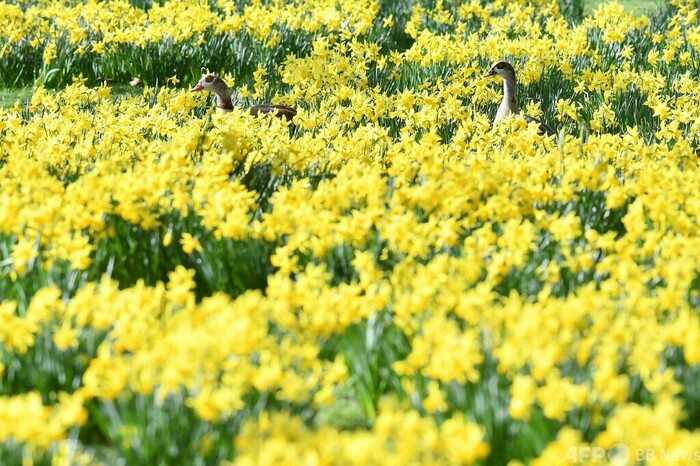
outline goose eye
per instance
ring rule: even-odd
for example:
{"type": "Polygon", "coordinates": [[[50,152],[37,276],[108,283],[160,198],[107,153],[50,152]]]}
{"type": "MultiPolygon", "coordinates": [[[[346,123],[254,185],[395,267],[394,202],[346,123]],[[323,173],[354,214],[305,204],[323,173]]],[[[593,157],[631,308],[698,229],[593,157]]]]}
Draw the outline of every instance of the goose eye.
{"type": "Polygon", "coordinates": [[[503,65],[499,63],[500,64],[498,64],[494,67],[497,69],[502,69],[503,67],[503,65]]]}

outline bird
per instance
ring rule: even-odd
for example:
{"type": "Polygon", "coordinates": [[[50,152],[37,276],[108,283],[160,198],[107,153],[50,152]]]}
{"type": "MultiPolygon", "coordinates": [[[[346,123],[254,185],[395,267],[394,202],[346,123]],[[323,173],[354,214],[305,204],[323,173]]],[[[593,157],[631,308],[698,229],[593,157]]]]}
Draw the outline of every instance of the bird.
{"type": "MultiPolygon", "coordinates": [[[[520,109],[517,102],[517,84],[515,71],[512,65],[505,61],[499,61],[493,65],[490,69],[484,76],[486,78],[494,76],[500,76],[503,81],[504,94],[496,114],[493,124],[497,124],[511,114],[520,114],[520,109]]],[[[533,122],[539,124],[539,130],[541,134],[555,134],[554,130],[543,122],[528,115],[522,115],[528,123],[533,122]]]]}
{"type": "MultiPolygon", "coordinates": [[[[207,91],[213,92],[216,96],[217,100],[217,110],[225,112],[229,112],[233,110],[233,103],[231,97],[232,93],[230,88],[226,84],[219,76],[214,73],[202,73],[201,79],[191,90],[192,92],[207,91]]],[[[285,105],[277,104],[266,104],[262,105],[256,105],[248,108],[251,115],[256,116],[270,114],[285,119],[290,123],[296,114],[296,109],[285,105]]]]}

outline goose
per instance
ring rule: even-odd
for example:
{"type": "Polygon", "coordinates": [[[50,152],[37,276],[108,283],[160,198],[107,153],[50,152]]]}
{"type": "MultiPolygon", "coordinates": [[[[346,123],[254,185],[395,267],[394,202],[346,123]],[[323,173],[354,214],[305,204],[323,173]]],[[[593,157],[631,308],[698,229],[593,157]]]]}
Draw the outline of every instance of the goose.
{"type": "MultiPolygon", "coordinates": [[[[489,71],[483,76],[486,78],[494,76],[500,76],[503,81],[503,98],[496,114],[493,124],[497,124],[511,114],[519,114],[520,112],[516,97],[517,87],[516,75],[513,67],[510,63],[503,61],[499,61],[493,65],[489,71]]],[[[554,134],[554,130],[540,120],[527,115],[522,115],[528,123],[533,122],[537,123],[541,134],[554,134]]]]}
{"type": "MultiPolygon", "coordinates": [[[[207,91],[215,93],[217,98],[217,110],[225,112],[229,112],[233,110],[233,105],[231,97],[231,90],[219,76],[213,73],[204,73],[199,81],[191,90],[192,92],[207,91]]],[[[294,108],[284,105],[265,104],[253,106],[248,109],[253,116],[268,114],[272,114],[280,118],[284,118],[288,121],[292,121],[297,112],[294,108]]]]}

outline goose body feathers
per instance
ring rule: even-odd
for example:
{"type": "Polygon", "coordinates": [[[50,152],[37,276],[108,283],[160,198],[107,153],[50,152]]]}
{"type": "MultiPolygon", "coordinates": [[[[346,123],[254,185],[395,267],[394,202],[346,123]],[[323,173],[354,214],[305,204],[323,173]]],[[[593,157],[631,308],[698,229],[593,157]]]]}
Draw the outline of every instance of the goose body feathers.
{"type": "MultiPolygon", "coordinates": [[[[231,97],[231,91],[224,81],[220,77],[213,73],[207,73],[202,75],[200,81],[191,89],[193,92],[204,91],[208,91],[212,92],[216,95],[217,105],[217,110],[225,112],[229,112],[233,110],[233,103],[231,97]]],[[[248,109],[251,115],[256,116],[271,114],[277,117],[286,119],[291,122],[297,113],[295,109],[285,105],[275,104],[254,105],[248,109]]]]}

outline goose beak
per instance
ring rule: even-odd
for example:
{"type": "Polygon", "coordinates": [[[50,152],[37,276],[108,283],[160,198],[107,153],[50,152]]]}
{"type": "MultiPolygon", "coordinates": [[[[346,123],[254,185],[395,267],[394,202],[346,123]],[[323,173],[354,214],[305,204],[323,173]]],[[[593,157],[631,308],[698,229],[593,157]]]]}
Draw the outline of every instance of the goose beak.
{"type": "Polygon", "coordinates": [[[495,70],[492,68],[482,77],[487,78],[493,76],[497,75],[496,74],[495,70]]]}
{"type": "Polygon", "coordinates": [[[201,83],[197,83],[191,90],[192,92],[196,92],[204,90],[204,88],[202,84],[201,83]]]}

